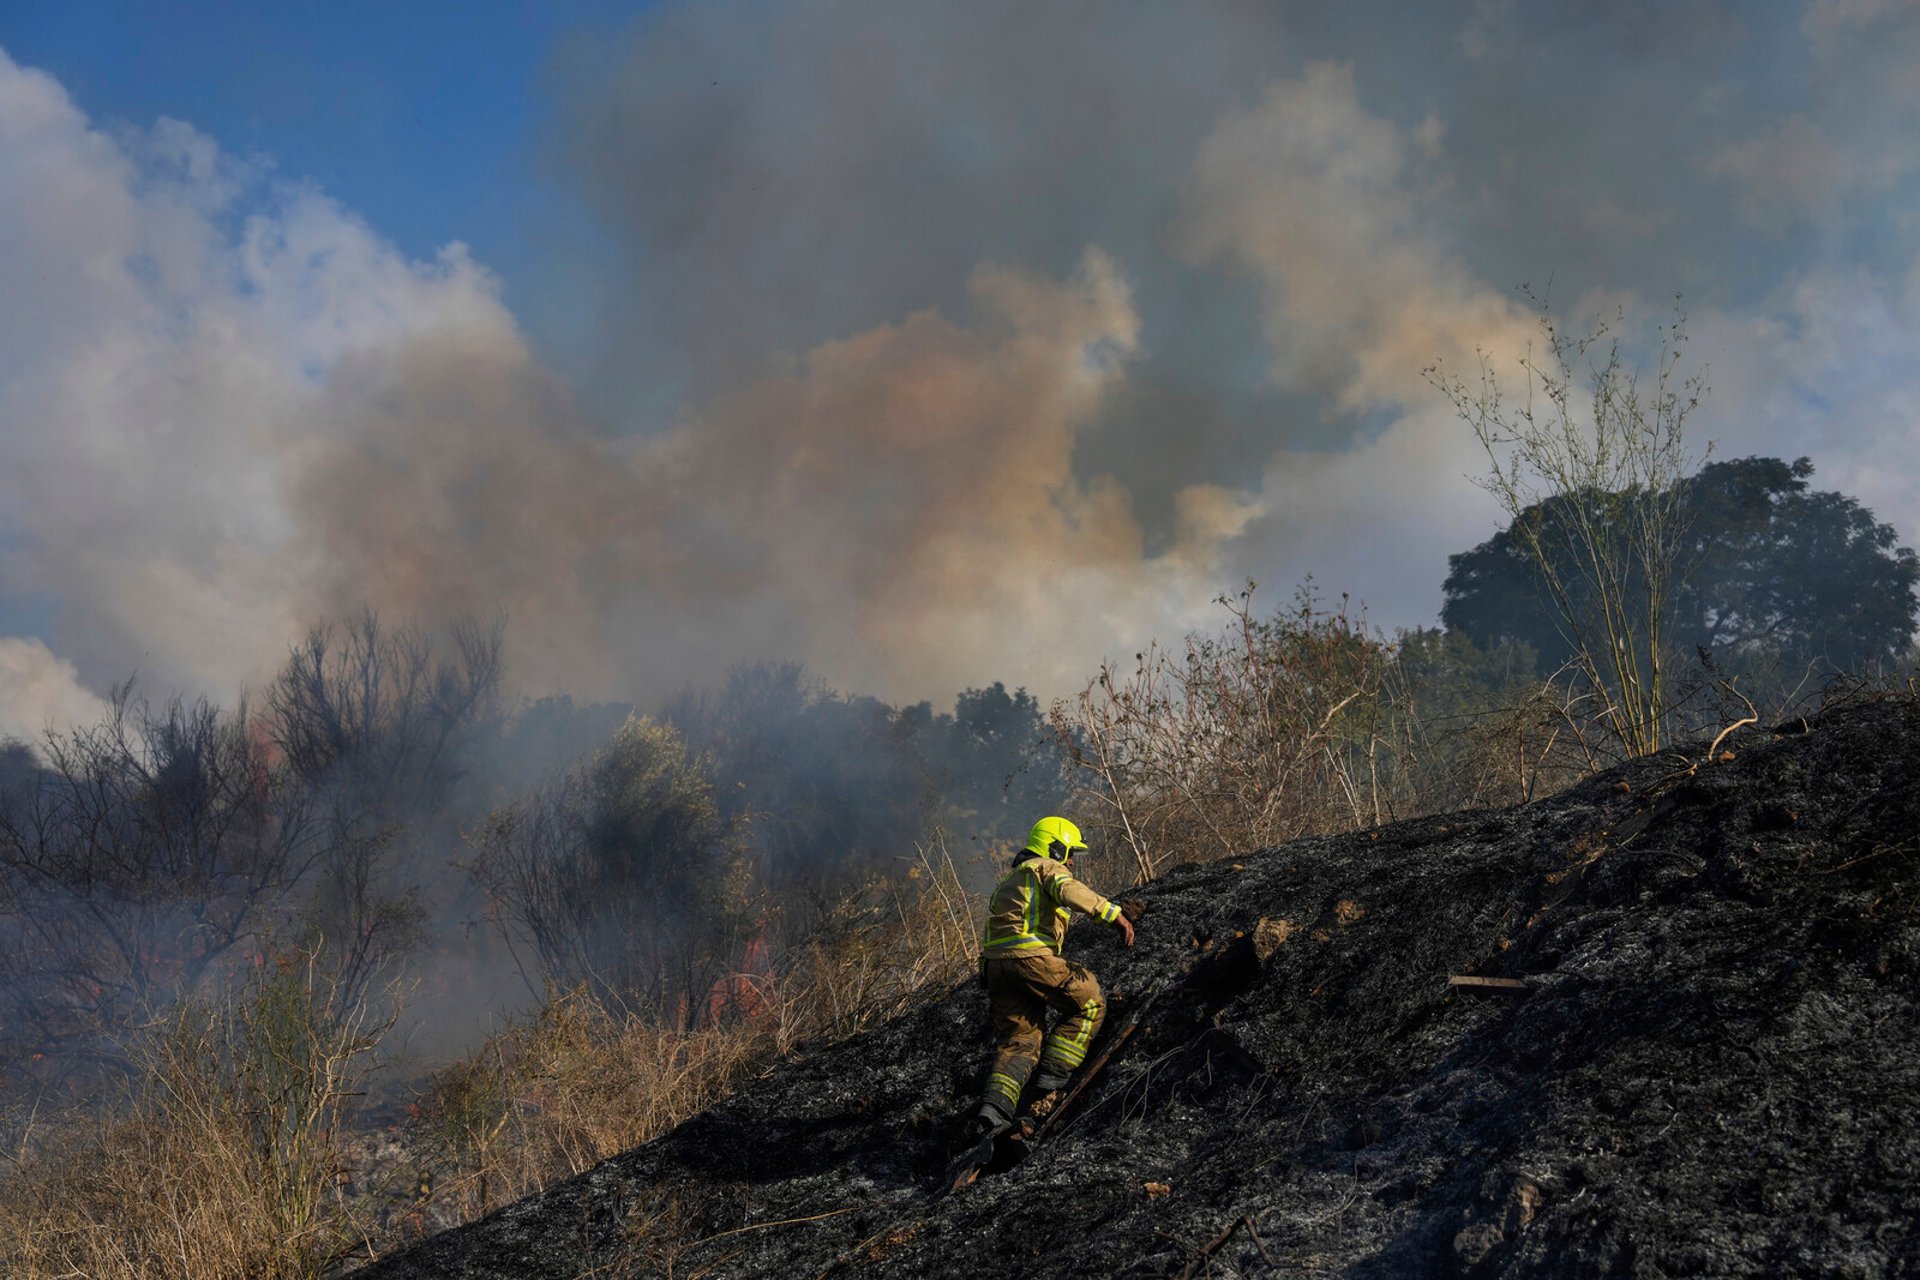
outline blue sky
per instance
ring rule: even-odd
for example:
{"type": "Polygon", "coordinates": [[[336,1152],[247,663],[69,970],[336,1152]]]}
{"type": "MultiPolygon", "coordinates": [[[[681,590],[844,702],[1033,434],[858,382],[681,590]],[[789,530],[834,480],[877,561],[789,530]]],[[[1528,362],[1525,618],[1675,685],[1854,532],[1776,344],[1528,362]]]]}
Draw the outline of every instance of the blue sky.
{"type": "Polygon", "coordinates": [[[1063,694],[1107,657],[1215,621],[1214,597],[1255,576],[1276,606],[1305,577],[1389,627],[1432,623],[1447,562],[1501,521],[1472,476],[1485,461],[1421,369],[1505,370],[1538,334],[1516,285],[1544,288],[1567,321],[1617,313],[1636,353],[1683,293],[1694,354],[1714,389],[1693,425],[1698,451],[1813,457],[1817,481],[1861,498],[1909,544],[1920,535],[1920,0],[1319,2],[1112,0],[661,0],[651,5],[10,4],[0,22],[0,734],[83,715],[133,671],[158,689],[224,695],[263,678],[307,625],[368,607],[426,624],[505,616],[517,690],[649,699],[761,657],[797,658],[837,686],[918,699],[995,681],[1063,694]]]}
{"type": "Polygon", "coordinates": [[[528,242],[548,234],[568,215],[566,192],[539,153],[541,130],[552,127],[552,64],[558,50],[607,44],[648,6],[635,0],[570,0],[563,4],[354,0],[348,3],[250,3],[245,0],[78,0],[0,6],[0,45],[21,63],[53,72],[95,120],[145,126],[164,116],[188,121],[231,151],[268,157],[284,177],[315,182],[417,258],[452,240],[463,241],[512,283],[533,252],[528,242]]]}

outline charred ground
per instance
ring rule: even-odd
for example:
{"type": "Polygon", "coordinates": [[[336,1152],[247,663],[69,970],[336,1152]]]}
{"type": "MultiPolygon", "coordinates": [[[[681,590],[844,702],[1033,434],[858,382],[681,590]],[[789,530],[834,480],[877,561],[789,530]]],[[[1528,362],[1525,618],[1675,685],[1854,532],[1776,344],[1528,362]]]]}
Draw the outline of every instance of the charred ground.
{"type": "Polygon", "coordinates": [[[955,1121],[972,1103],[987,1048],[983,998],[960,988],[869,1034],[799,1054],[673,1132],[551,1190],[359,1272],[356,1280],[611,1275],[743,1276],[1222,1275],[1893,1275],[1920,1268],[1920,1008],[1920,707],[1899,698],[1729,737],[1710,761],[1704,744],[1631,764],[1557,796],[1514,809],[1420,820],[1179,868],[1155,883],[1135,950],[1084,924],[1069,945],[1101,974],[1123,1023],[1131,1000],[1145,1024],[1049,1140],[1025,1161],[950,1197],[936,1194],[955,1121]],[[1526,995],[1470,994],[1448,987],[1449,973],[1526,978],[1526,995]]]}

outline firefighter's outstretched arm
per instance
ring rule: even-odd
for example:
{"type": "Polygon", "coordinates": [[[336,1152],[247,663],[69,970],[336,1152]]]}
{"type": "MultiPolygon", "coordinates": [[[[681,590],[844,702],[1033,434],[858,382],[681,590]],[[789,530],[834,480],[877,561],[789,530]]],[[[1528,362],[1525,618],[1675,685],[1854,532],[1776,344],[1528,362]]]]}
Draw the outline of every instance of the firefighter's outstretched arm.
{"type": "Polygon", "coordinates": [[[1132,946],[1134,942],[1134,928],[1119,906],[1099,894],[1067,872],[1063,871],[1049,882],[1050,894],[1060,906],[1076,910],[1119,928],[1124,946],[1132,946]]]}

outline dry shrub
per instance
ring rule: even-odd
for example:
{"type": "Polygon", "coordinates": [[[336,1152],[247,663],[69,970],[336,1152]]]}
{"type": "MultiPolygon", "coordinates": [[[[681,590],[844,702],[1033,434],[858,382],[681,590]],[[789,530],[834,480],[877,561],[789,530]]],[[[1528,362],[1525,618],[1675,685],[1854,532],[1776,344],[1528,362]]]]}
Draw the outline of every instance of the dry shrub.
{"type": "Polygon", "coordinates": [[[1076,700],[1056,703],[1052,725],[1081,776],[1080,809],[1109,852],[1130,854],[1134,877],[1143,883],[1172,862],[1254,848],[1313,832],[1378,822],[1386,803],[1378,770],[1381,702],[1390,656],[1384,645],[1343,612],[1324,613],[1304,594],[1293,612],[1262,619],[1252,612],[1250,586],[1235,599],[1223,598],[1232,622],[1221,636],[1189,635],[1180,654],[1151,645],[1128,674],[1107,664],[1076,700]]]}
{"type": "Polygon", "coordinates": [[[981,899],[969,890],[938,835],[907,872],[905,880],[871,883],[842,901],[803,944],[791,950],[764,987],[777,1052],[784,1053],[801,1040],[821,1037],[840,1039],[904,1012],[929,989],[943,989],[970,975],[978,964],[981,899]]]}
{"type": "Polygon", "coordinates": [[[644,1007],[622,1010],[585,986],[554,995],[534,1016],[499,1033],[473,1054],[438,1074],[420,1107],[417,1131],[436,1176],[442,1219],[470,1220],[656,1136],[712,1104],[740,1081],[808,1039],[843,1037],[893,1015],[970,973],[977,962],[977,903],[938,839],[899,882],[869,885],[837,907],[810,938],[789,950],[766,974],[737,974],[717,985],[708,1015],[689,1031],[679,1016],[663,1020],[644,1007]]]}
{"type": "Polygon", "coordinates": [[[1530,651],[1480,653],[1462,638],[1412,631],[1390,641],[1341,608],[1328,611],[1304,588],[1292,607],[1264,618],[1253,612],[1251,583],[1236,597],[1221,597],[1231,620],[1218,635],[1191,635],[1178,653],[1155,645],[1138,655],[1131,673],[1108,664],[1077,698],[1056,703],[1050,716],[1054,734],[1077,773],[1076,807],[1101,853],[1090,860],[1099,879],[1145,881],[1169,865],[1448,809],[1523,799],[1546,777],[1567,774],[1566,746],[1554,724],[1564,714],[1529,673],[1530,651]]]}
{"type": "Polygon", "coordinates": [[[47,767],[24,773],[0,807],[0,1027],[0,1065],[55,1061],[61,1086],[94,1082],[112,1057],[101,1052],[99,1030],[122,1028],[169,997],[217,977],[242,945],[304,885],[329,852],[309,796],[291,786],[250,724],[246,705],[226,714],[205,701],[151,704],[127,686],[118,689],[103,721],[47,736],[41,745],[47,767]]]}
{"type": "Polygon", "coordinates": [[[342,1131],[376,1045],[389,1024],[372,1020],[364,1004],[344,1005],[339,988],[308,954],[281,956],[225,1003],[190,1003],[129,1047],[133,1079],[121,1104],[68,1116],[60,1126],[28,1124],[0,1169],[0,1272],[20,1280],[91,1277],[101,1280],[210,1280],[244,1276],[264,1280],[310,1280],[322,1275],[365,1243],[364,1201],[343,1195],[342,1131]]]}
{"type": "Polygon", "coordinates": [[[1674,321],[1660,329],[1658,358],[1647,382],[1621,353],[1617,318],[1595,320],[1582,335],[1563,331],[1545,301],[1535,300],[1542,342],[1519,360],[1522,395],[1513,399],[1485,354],[1475,385],[1435,365],[1425,375],[1449,399],[1483,448],[1490,468],[1479,482],[1511,516],[1510,534],[1535,572],[1572,652],[1567,669],[1595,727],[1629,756],[1653,754],[1667,741],[1675,655],[1667,635],[1673,604],[1692,569],[1686,421],[1707,391],[1703,373],[1681,369],[1688,335],[1677,298],[1674,321]]]}

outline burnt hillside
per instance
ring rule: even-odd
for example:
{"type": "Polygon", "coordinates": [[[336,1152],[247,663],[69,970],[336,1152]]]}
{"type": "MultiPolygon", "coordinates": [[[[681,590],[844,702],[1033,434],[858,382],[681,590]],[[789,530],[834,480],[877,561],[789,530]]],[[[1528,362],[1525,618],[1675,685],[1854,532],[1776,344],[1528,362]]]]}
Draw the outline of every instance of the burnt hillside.
{"type": "Polygon", "coordinates": [[[1250,1275],[1893,1275],[1920,1269],[1920,1026],[1920,708],[1903,699],[1832,711],[1796,733],[1745,731],[1722,744],[1730,759],[1649,758],[1527,807],[1410,822],[1177,869],[1155,885],[1135,950],[1083,923],[1073,943],[1117,999],[1112,1029],[1158,990],[1137,1033],[1050,1139],[1024,1161],[950,1197],[936,1194],[955,1118],[970,1107],[987,1047],[982,997],[962,988],[877,1031],[800,1055],[668,1135],[541,1195],[356,1273],[359,1280],[429,1277],[723,1276],[1250,1275]],[[1526,994],[1480,994],[1449,988],[1449,973],[1526,978],[1526,994]]]}

